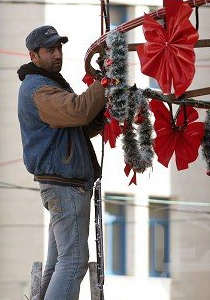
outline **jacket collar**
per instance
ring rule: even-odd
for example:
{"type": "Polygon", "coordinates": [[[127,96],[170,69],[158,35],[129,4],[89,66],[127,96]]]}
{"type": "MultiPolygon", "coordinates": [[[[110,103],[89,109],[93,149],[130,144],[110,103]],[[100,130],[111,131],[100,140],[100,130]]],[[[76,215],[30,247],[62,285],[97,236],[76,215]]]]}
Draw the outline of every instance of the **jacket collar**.
{"type": "Polygon", "coordinates": [[[73,92],[73,90],[70,86],[69,84],[63,77],[60,73],[55,73],[49,72],[42,68],[37,67],[36,65],[31,62],[30,63],[22,65],[17,72],[20,80],[23,81],[28,74],[36,74],[41,75],[45,77],[49,78],[55,81],[70,92],[73,92]]]}

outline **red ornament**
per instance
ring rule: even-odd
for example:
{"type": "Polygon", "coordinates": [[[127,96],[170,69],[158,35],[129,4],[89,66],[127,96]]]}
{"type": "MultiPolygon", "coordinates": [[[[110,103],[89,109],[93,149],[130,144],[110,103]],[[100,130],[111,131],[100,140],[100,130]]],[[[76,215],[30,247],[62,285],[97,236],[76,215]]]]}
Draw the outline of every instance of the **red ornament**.
{"type": "Polygon", "coordinates": [[[175,94],[177,98],[184,93],[191,83],[193,79],[195,71],[195,65],[194,67],[195,59],[194,46],[198,39],[198,33],[189,20],[192,10],[189,4],[185,3],[181,0],[165,0],[166,20],[166,29],[155,20],[146,14],[144,18],[143,27],[145,37],[147,41],[145,44],[138,46],[137,50],[141,63],[141,72],[158,80],[160,87],[164,93],[171,93],[172,84],[175,91],[175,94]]]}
{"type": "Polygon", "coordinates": [[[113,61],[109,58],[105,60],[105,65],[107,66],[111,66],[113,63],[113,61]]]}
{"type": "Polygon", "coordinates": [[[158,161],[166,167],[168,167],[169,162],[174,152],[175,153],[177,169],[179,170],[188,169],[188,164],[196,160],[198,156],[198,150],[202,140],[204,133],[204,122],[193,122],[198,119],[198,112],[194,108],[190,107],[186,107],[187,122],[187,126],[184,126],[185,121],[184,118],[184,111],[183,106],[178,115],[175,128],[172,122],[170,113],[164,104],[153,99],[150,103],[150,107],[155,116],[155,121],[154,125],[157,136],[154,142],[154,149],[158,157],[158,161]]]}
{"type": "Polygon", "coordinates": [[[134,123],[139,125],[143,123],[145,119],[141,108],[138,113],[134,118],[134,123]]]}
{"type": "Polygon", "coordinates": [[[143,123],[144,121],[144,116],[140,114],[139,114],[135,116],[134,119],[134,123],[139,125],[143,123]]]}
{"type": "Polygon", "coordinates": [[[106,88],[107,87],[109,83],[109,79],[107,77],[103,77],[101,80],[101,85],[102,85],[106,88]]]}

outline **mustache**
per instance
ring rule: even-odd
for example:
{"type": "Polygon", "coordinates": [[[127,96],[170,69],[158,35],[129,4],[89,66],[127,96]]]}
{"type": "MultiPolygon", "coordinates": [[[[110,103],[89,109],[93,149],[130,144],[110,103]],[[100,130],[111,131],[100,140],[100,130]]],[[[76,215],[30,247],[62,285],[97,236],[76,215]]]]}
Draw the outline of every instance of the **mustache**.
{"type": "Polygon", "coordinates": [[[62,59],[56,59],[55,58],[54,63],[62,63],[62,59]]]}

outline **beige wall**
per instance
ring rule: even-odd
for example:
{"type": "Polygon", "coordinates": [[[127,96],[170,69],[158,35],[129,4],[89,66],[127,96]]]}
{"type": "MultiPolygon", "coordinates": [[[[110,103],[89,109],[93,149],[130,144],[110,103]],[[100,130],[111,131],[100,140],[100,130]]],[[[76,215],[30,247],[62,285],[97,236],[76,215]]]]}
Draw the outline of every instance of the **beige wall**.
{"type": "MultiPolygon", "coordinates": [[[[188,170],[178,172],[172,163],[171,170],[171,188],[172,198],[181,201],[199,203],[196,205],[182,206],[178,205],[174,207],[171,213],[171,274],[173,279],[172,285],[171,300],[177,300],[181,299],[188,300],[195,300],[199,299],[208,300],[210,295],[210,237],[209,233],[210,229],[210,216],[209,218],[210,207],[201,203],[210,203],[210,178],[206,174],[206,167],[200,152],[198,160],[190,165],[188,170]]],[[[196,74],[190,88],[191,89],[206,87],[210,86],[210,52],[208,47],[201,49],[196,49],[196,74]]],[[[210,19],[210,7],[200,7],[199,10],[199,27],[200,39],[205,39],[209,38],[210,19]]],[[[202,120],[205,116],[204,111],[198,110],[202,120]]],[[[209,96],[199,98],[209,100],[209,96]]]]}
{"type": "MultiPolygon", "coordinates": [[[[17,94],[20,83],[16,73],[19,66],[24,63],[28,62],[28,57],[19,53],[27,53],[24,43],[25,36],[29,33],[31,29],[43,21],[44,15],[42,6],[32,5],[8,4],[0,4],[0,101],[0,181],[25,187],[38,187],[33,182],[33,178],[26,171],[21,160],[22,156],[22,149],[20,139],[19,125],[17,117],[17,94]]],[[[24,294],[29,295],[28,289],[32,262],[35,260],[42,260],[43,254],[43,214],[38,192],[29,190],[1,188],[0,191],[0,300],[20,300],[24,294]]]]}
{"type": "MultiPolygon", "coordinates": [[[[20,83],[15,72],[19,66],[28,61],[28,57],[17,53],[27,53],[24,44],[25,37],[34,27],[50,23],[58,28],[59,33],[69,35],[69,43],[64,46],[64,65],[63,74],[69,80],[76,92],[83,91],[86,87],[81,80],[84,75],[84,56],[87,49],[100,35],[100,19],[98,6],[94,5],[87,14],[87,6],[49,6],[44,7],[40,5],[0,4],[0,11],[0,136],[0,181],[27,187],[38,187],[33,181],[32,177],[26,171],[21,161],[22,153],[19,128],[17,117],[17,92],[20,83]],[[4,52],[17,52],[14,55],[4,52]]],[[[36,260],[43,261],[44,223],[39,193],[35,191],[16,189],[0,189],[0,300],[20,300],[24,294],[29,295],[28,287],[32,262],[36,260]]],[[[208,215],[200,211],[209,209],[201,207],[196,208],[200,212],[191,214],[179,211],[182,207],[175,206],[176,212],[172,210],[171,215],[171,269],[172,281],[171,300],[195,300],[199,299],[208,300],[210,293],[209,277],[210,271],[210,257],[209,253],[210,243],[208,221],[208,215]]],[[[205,174],[205,166],[203,162],[197,161],[187,171],[179,172],[173,167],[168,170],[154,163],[154,171],[139,177],[137,187],[128,187],[128,181],[123,172],[123,156],[120,145],[117,150],[106,150],[103,184],[103,189],[107,191],[118,191],[136,194],[137,204],[147,204],[146,196],[150,195],[171,196],[175,199],[182,201],[208,202],[210,189],[209,179],[205,174]],[[110,173],[110,164],[112,168],[110,173]]],[[[139,208],[134,212],[134,220],[136,224],[133,234],[135,243],[129,246],[130,251],[135,252],[134,257],[130,265],[130,273],[137,277],[107,277],[105,284],[105,290],[109,300],[123,299],[128,300],[130,294],[128,286],[132,289],[132,300],[137,295],[141,294],[144,300],[170,299],[170,279],[157,278],[153,279],[147,278],[148,272],[148,210],[139,208]]],[[[209,85],[209,52],[205,49],[205,56],[198,54],[196,77],[192,87],[197,85],[200,87],[209,85]]],[[[200,8],[200,29],[202,38],[208,38],[210,25],[209,8],[200,8]]],[[[142,30],[138,28],[130,37],[134,42],[138,42],[142,30]]],[[[81,292],[81,299],[87,299],[89,284],[86,278],[86,284],[81,292]]],[[[95,241],[93,228],[93,238],[91,238],[91,259],[95,260],[95,241]]],[[[138,7],[134,13],[130,7],[130,18],[136,12],[135,17],[143,14],[142,8],[138,7]]],[[[137,81],[133,79],[131,83],[137,82],[138,87],[144,88],[146,83],[138,77],[137,81]]],[[[95,141],[99,158],[101,153],[101,140],[95,141]]],[[[139,61],[135,58],[138,70],[132,70],[132,74],[139,74],[139,61]]],[[[186,208],[190,210],[195,210],[195,206],[186,208]]],[[[132,221],[133,213],[129,220],[132,221]]]]}

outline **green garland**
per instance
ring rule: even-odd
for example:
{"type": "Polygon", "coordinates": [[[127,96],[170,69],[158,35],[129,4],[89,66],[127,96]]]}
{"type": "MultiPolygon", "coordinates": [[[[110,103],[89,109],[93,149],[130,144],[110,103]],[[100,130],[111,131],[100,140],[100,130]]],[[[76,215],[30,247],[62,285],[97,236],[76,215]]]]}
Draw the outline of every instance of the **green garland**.
{"type": "Polygon", "coordinates": [[[205,123],[204,136],[202,143],[202,153],[203,157],[206,162],[207,169],[206,174],[210,176],[210,110],[207,110],[206,115],[205,123]]]}
{"type": "Polygon", "coordinates": [[[125,35],[117,31],[112,31],[107,36],[106,43],[108,48],[106,52],[105,67],[106,75],[109,80],[108,86],[106,88],[106,96],[108,97],[111,110],[110,111],[113,117],[120,122],[125,122],[122,141],[123,145],[125,163],[131,165],[134,171],[142,173],[149,167],[151,167],[154,154],[152,144],[152,136],[153,128],[150,119],[148,101],[143,94],[143,90],[135,88],[136,86],[131,87],[127,83],[127,46],[125,38],[125,35]],[[139,112],[140,110],[143,121],[140,125],[134,125],[134,118],[139,112]]]}

